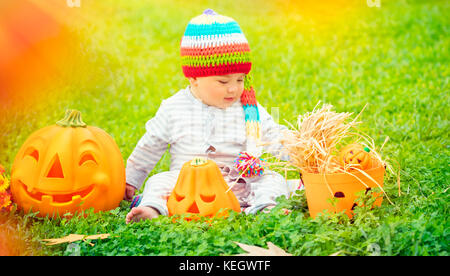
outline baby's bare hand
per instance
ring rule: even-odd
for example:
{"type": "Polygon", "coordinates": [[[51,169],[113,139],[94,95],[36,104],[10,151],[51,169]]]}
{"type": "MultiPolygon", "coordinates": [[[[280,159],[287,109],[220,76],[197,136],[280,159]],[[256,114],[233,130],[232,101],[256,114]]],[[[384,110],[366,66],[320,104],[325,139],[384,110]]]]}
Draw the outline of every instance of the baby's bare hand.
{"type": "Polygon", "coordinates": [[[134,195],[135,195],[136,188],[133,186],[127,183],[125,189],[125,191],[123,199],[129,201],[131,201],[132,200],[134,195]]]}

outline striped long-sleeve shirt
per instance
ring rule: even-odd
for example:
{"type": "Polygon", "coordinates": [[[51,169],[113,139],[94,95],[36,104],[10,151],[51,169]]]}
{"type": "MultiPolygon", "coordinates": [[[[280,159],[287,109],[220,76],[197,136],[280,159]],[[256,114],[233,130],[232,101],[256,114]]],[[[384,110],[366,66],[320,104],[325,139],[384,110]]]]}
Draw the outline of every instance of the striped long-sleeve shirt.
{"type": "MultiPolygon", "coordinates": [[[[212,146],[215,150],[214,155],[209,157],[218,163],[222,163],[228,166],[233,166],[234,161],[240,152],[246,150],[246,132],[243,108],[239,100],[226,109],[222,109],[206,105],[192,95],[188,86],[167,99],[163,100],[155,116],[146,123],[146,132],[137,144],[134,150],[127,160],[126,175],[127,183],[139,189],[151,171],[160,159],[170,143],[169,151],[171,158],[170,170],[180,170],[183,164],[197,156],[206,156],[206,150],[212,146]]],[[[287,155],[282,155],[281,146],[278,140],[281,136],[281,131],[288,128],[276,123],[263,106],[258,103],[258,108],[260,116],[262,135],[262,142],[270,142],[264,149],[268,152],[284,160],[288,159],[287,155]]]]}

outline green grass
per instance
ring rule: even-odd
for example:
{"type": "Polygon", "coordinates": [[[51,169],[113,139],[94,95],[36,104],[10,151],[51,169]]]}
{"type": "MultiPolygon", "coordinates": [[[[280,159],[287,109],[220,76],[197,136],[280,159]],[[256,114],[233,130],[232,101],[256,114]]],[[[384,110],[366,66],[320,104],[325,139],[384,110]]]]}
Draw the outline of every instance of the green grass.
{"type": "MultiPolygon", "coordinates": [[[[80,40],[76,66],[61,64],[61,79],[53,83],[35,100],[30,101],[26,108],[2,107],[0,121],[3,131],[0,135],[0,163],[10,170],[15,155],[22,144],[31,133],[60,119],[67,107],[82,110],[84,122],[103,128],[115,138],[125,161],[144,132],[144,123],[155,114],[160,102],[188,84],[181,71],[179,53],[179,41],[190,18],[209,8],[237,19],[249,41],[253,56],[253,72],[258,101],[270,111],[271,106],[281,108],[280,123],[289,122],[294,123],[298,115],[312,110],[319,100],[334,105],[337,111],[359,113],[365,104],[370,103],[361,117],[364,123],[362,129],[380,145],[389,135],[383,154],[396,169],[400,168],[401,192],[399,196],[395,175],[385,180],[385,189],[394,205],[384,200],[382,206],[373,210],[357,207],[355,217],[351,221],[341,214],[310,219],[303,191],[289,199],[280,199],[280,204],[272,213],[254,215],[232,214],[230,218],[214,221],[210,226],[207,222],[173,223],[167,217],[126,225],[124,219],[130,203],[123,202],[117,210],[79,217],[48,220],[18,212],[0,215],[1,228],[27,243],[19,254],[34,255],[71,255],[68,245],[44,246],[42,239],[60,237],[73,233],[82,234],[111,233],[111,238],[95,242],[95,247],[83,242],[76,242],[82,255],[231,255],[244,252],[232,241],[263,246],[269,241],[295,255],[370,255],[378,246],[380,255],[449,255],[449,132],[449,18],[450,5],[445,1],[382,1],[381,8],[368,8],[365,1],[334,1],[313,5],[311,0],[299,5],[292,1],[250,1],[242,3],[223,1],[198,1],[186,7],[183,1],[128,1],[112,4],[82,1],[81,13],[86,15],[81,23],[72,28],[80,40]],[[294,210],[290,215],[282,215],[281,207],[288,207],[294,210]]],[[[169,157],[166,153],[151,174],[169,169],[169,157]]]]}

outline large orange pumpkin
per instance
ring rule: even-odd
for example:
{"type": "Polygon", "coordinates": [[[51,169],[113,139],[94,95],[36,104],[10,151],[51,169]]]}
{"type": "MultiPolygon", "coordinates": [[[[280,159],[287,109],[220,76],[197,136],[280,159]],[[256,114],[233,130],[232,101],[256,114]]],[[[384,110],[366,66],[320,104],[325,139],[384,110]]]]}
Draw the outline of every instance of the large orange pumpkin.
{"type": "Polygon", "coordinates": [[[125,186],[125,172],[124,163],[119,148],[111,136],[99,128],[87,125],[82,121],[80,111],[68,110],[64,119],[51,126],[46,127],[35,132],[27,139],[19,151],[14,161],[11,174],[11,190],[14,202],[26,211],[39,211],[39,216],[53,216],[57,214],[62,215],[67,212],[73,213],[93,207],[94,211],[107,210],[116,208],[123,197],[125,186]]]}
{"type": "Polygon", "coordinates": [[[370,149],[366,147],[365,149],[361,144],[354,143],[356,144],[350,144],[341,149],[339,158],[342,163],[344,167],[352,168],[356,168],[364,170],[370,168],[371,162],[370,149]]]}
{"type": "Polygon", "coordinates": [[[228,214],[227,210],[233,210],[240,213],[240,204],[232,191],[227,189],[230,188],[225,181],[220,170],[215,162],[211,160],[207,160],[203,158],[194,158],[193,160],[185,163],[181,170],[176,184],[169,198],[167,203],[169,215],[182,214],[188,214],[191,218],[195,218],[199,216],[213,217],[214,216],[225,216],[228,214]],[[219,213],[221,208],[224,212],[219,213]]]}

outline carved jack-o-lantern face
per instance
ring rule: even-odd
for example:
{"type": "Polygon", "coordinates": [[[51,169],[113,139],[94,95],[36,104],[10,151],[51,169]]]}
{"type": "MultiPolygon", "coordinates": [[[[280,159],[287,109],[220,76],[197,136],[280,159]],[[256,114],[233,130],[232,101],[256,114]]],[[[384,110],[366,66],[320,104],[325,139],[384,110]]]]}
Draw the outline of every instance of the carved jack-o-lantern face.
{"type": "Polygon", "coordinates": [[[351,168],[366,169],[370,167],[371,163],[370,149],[364,148],[359,144],[350,144],[341,149],[340,154],[340,159],[344,166],[351,168]]]}
{"type": "Polygon", "coordinates": [[[167,204],[169,211],[169,215],[180,214],[187,214],[205,216],[209,217],[226,215],[226,213],[217,214],[222,209],[226,209],[240,212],[240,206],[237,199],[231,190],[227,191],[228,187],[215,161],[196,158],[190,162],[186,162],[183,166],[174,189],[169,198],[167,204]]]}
{"type": "Polygon", "coordinates": [[[12,168],[11,189],[14,200],[18,205],[26,210],[39,211],[41,216],[59,214],[87,209],[93,207],[95,211],[111,209],[117,207],[123,197],[125,186],[125,171],[122,157],[114,140],[105,132],[98,128],[84,125],[81,120],[79,112],[66,113],[67,117],[56,125],[46,127],[32,134],[23,145],[16,157],[12,168]]]}

